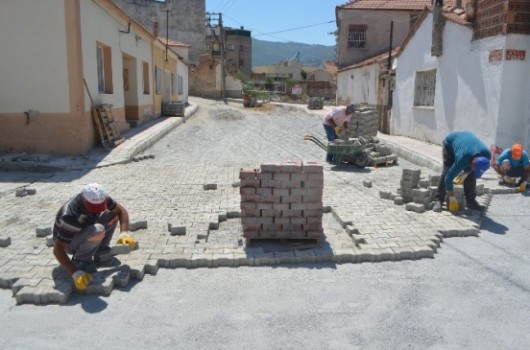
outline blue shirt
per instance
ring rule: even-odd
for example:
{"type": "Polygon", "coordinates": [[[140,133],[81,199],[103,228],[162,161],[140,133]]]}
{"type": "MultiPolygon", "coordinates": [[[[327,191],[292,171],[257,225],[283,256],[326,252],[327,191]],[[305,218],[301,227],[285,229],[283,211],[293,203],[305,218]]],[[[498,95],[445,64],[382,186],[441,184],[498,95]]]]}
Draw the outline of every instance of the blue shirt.
{"type": "Polygon", "coordinates": [[[510,147],[502,152],[496,160],[496,164],[499,165],[505,160],[509,160],[512,168],[516,168],[530,166],[530,162],[527,154],[524,150],[521,157],[519,160],[513,160],[510,147]]]}
{"type": "Polygon", "coordinates": [[[486,145],[479,140],[474,134],[468,131],[458,131],[450,133],[443,141],[445,146],[454,156],[454,162],[447,172],[444,179],[446,190],[451,192],[453,189],[453,180],[461,171],[470,169],[471,162],[475,156],[482,156],[488,159],[491,159],[491,153],[486,145]]]}

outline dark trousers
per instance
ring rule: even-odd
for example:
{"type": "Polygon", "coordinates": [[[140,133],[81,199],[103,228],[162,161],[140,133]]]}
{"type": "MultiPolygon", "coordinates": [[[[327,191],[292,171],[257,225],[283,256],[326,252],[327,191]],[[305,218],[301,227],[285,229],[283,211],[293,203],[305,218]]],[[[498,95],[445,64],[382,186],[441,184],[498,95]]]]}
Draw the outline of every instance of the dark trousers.
{"type": "MultiPolygon", "coordinates": [[[[335,130],[332,126],[324,124],[324,126],[323,124],[326,134],[326,135],[328,142],[331,142],[335,140],[336,138],[335,130]]],[[[334,161],[333,156],[332,154],[328,153],[327,152],[326,161],[329,162],[334,161]]]]}
{"type": "Polygon", "coordinates": [[[109,247],[112,237],[118,222],[114,220],[116,216],[112,211],[106,211],[99,217],[98,222],[93,225],[88,226],[75,235],[67,249],[68,253],[73,255],[73,259],[74,259],[86,262],[91,262],[94,256],[99,249],[109,247]]]}
{"type": "MultiPolygon", "coordinates": [[[[442,205],[446,197],[445,178],[449,168],[454,164],[455,158],[453,153],[444,143],[443,148],[443,168],[439,183],[438,185],[437,198],[442,205]]],[[[464,195],[467,203],[472,203],[476,201],[476,178],[472,170],[468,175],[464,181],[463,185],[464,191],[464,195]]]]}

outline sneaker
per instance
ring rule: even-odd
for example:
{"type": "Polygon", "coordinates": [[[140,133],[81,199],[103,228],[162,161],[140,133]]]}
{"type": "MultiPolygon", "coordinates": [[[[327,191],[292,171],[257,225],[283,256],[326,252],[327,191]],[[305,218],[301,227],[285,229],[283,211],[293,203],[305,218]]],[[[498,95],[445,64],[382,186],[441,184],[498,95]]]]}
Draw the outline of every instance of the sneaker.
{"type": "Polygon", "coordinates": [[[97,272],[97,268],[96,264],[92,261],[89,262],[76,259],[72,259],[72,263],[77,268],[75,269],[84,271],[88,273],[93,273],[97,272]]]}
{"type": "Polygon", "coordinates": [[[436,201],[433,206],[432,211],[437,212],[441,212],[442,210],[442,204],[438,201],[436,201]]]}
{"type": "Polygon", "coordinates": [[[466,204],[467,209],[479,211],[484,211],[485,209],[485,207],[479,204],[478,203],[477,201],[473,201],[466,204]]]}

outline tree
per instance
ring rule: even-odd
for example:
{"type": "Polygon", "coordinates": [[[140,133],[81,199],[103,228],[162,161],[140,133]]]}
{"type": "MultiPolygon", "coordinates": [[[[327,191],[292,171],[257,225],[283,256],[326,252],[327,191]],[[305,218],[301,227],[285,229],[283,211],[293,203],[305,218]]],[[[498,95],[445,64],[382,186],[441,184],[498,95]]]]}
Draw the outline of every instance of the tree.
{"type": "Polygon", "coordinates": [[[304,81],[307,79],[308,75],[308,73],[304,70],[302,69],[300,73],[301,76],[304,81]]]}

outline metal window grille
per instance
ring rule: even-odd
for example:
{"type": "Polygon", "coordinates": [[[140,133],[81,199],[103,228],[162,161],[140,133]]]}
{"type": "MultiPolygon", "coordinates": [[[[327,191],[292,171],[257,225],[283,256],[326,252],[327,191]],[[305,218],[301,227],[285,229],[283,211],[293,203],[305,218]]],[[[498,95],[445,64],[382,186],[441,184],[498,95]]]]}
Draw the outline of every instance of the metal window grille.
{"type": "Polygon", "coordinates": [[[436,70],[430,70],[432,71],[416,72],[415,83],[414,106],[420,106],[433,107],[434,105],[435,92],[436,80],[436,70]]]}
{"type": "Polygon", "coordinates": [[[353,48],[365,48],[366,46],[366,32],[367,26],[363,25],[350,25],[349,27],[348,38],[348,47],[353,48]]]}

